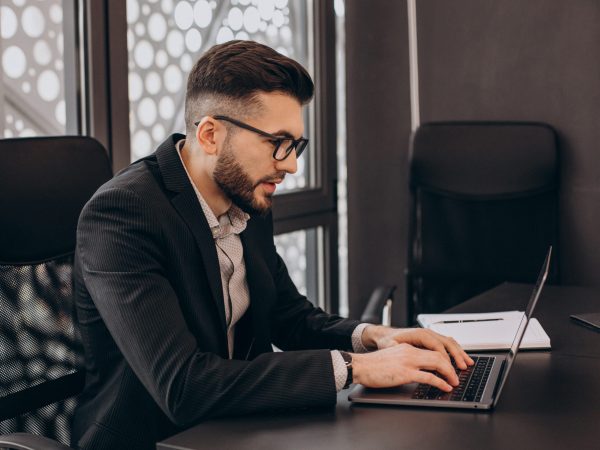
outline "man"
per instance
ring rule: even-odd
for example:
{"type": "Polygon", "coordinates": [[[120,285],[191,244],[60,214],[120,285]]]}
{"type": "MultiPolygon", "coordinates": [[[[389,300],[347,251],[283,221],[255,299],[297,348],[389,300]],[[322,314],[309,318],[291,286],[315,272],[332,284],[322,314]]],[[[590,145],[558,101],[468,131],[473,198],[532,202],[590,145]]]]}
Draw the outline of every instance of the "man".
{"type": "Polygon", "coordinates": [[[78,447],[88,449],[151,449],[157,441],[206,418],[294,407],[334,405],[337,392],[353,381],[378,388],[416,381],[429,383],[447,391],[458,383],[448,352],[462,369],[472,362],[453,340],[424,330],[400,330],[363,324],[323,312],[298,293],[274,247],[272,220],[269,213],[276,186],[288,175],[297,171],[297,159],[308,144],[303,135],[302,107],[313,97],[313,82],[300,64],[256,42],[233,41],[211,48],[194,66],[188,80],[185,111],[186,135],[172,135],[153,154],[133,164],[99,189],[83,210],[79,222],[75,269],[76,307],[86,360],[86,385],[75,414],[73,441],[78,447]],[[273,353],[271,343],[285,351],[273,353]],[[352,355],[335,349],[354,351],[352,355]]]}

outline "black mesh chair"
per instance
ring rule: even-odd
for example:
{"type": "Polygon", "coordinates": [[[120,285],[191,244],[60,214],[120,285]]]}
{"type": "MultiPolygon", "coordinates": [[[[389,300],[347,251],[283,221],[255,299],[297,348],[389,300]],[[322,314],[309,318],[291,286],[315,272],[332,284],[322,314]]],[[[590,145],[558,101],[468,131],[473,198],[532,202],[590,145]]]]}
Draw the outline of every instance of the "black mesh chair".
{"type": "MultiPolygon", "coordinates": [[[[558,154],[556,133],[549,125],[535,123],[498,122],[425,123],[412,136],[409,165],[410,207],[408,258],[406,275],[408,316],[413,323],[417,314],[440,312],[504,281],[533,283],[549,246],[557,248],[558,232],[558,154]]],[[[549,281],[557,281],[559,267],[554,263],[549,281]]]]}
{"type": "Polygon", "coordinates": [[[70,444],[70,422],[75,406],[75,395],[83,388],[82,350],[74,329],[71,278],[77,221],[82,208],[98,187],[112,176],[107,153],[98,141],[85,137],[45,137],[0,140],[0,209],[2,216],[0,223],[0,435],[0,448],[29,449],[51,449],[68,448],[58,443],[70,444]]]}

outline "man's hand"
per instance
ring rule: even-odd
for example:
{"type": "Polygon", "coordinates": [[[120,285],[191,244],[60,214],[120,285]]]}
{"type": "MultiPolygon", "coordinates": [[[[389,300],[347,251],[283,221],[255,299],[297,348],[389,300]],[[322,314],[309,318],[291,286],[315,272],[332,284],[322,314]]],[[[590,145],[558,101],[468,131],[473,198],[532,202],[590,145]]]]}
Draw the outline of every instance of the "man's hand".
{"type": "Polygon", "coordinates": [[[396,346],[400,344],[407,344],[439,353],[446,361],[450,362],[449,353],[455,361],[457,367],[463,370],[469,365],[474,365],[473,360],[464,352],[460,346],[453,338],[444,336],[430,330],[419,328],[397,329],[382,326],[370,325],[364,329],[362,336],[363,345],[370,349],[384,349],[396,346]]]}
{"type": "Polygon", "coordinates": [[[426,383],[436,387],[445,392],[450,392],[453,386],[457,386],[459,381],[454,369],[446,357],[445,359],[440,352],[421,349],[403,343],[370,353],[352,354],[353,382],[363,384],[364,386],[378,388],[393,387],[413,382],[426,383]],[[432,373],[427,371],[435,371],[446,380],[432,373]]]}

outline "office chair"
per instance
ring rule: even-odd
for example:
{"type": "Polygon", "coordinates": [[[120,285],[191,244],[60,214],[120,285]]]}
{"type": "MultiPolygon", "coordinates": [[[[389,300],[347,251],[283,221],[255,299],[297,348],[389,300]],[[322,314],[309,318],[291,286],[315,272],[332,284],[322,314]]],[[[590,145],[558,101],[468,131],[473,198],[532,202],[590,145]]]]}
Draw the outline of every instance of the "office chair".
{"type": "MultiPolygon", "coordinates": [[[[539,123],[497,122],[442,122],[424,124],[412,135],[409,159],[409,182],[410,204],[408,256],[406,275],[408,319],[413,324],[417,314],[439,312],[506,281],[533,283],[550,244],[558,249],[558,155],[556,134],[550,126],[539,123]]],[[[549,281],[556,281],[559,274],[555,257],[549,281]]]]}
{"type": "Polygon", "coordinates": [[[392,307],[396,286],[381,285],[375,288],[370,297],[361,317],[361,322],[375,324],[381,324],[387,326],[391,326],[392,318],[392,307]]]}
{"type": "Polygon", "coordinates": [[[74,397],[83,388],[82,349],[74,329],[71,278],[78,217],[84,205],[100,185],[111,178],[112,173],[107,153],[100,143],[90,137],[44,137],[0,140],[0,209],[2,216],[0,223],[0,434],[0,448],[23,449],[65,449],[70,440],[70,421],[75,405],[74,397]]]}

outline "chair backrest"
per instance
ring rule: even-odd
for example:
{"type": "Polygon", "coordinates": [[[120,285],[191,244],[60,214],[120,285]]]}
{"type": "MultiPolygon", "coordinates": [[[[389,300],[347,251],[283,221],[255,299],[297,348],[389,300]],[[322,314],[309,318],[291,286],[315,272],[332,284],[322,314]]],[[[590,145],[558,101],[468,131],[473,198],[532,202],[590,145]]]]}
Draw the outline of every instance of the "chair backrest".
{"type": "Polygon", "coordinates": [[[0,140],[0,209],[2,216],[0,223],[0,434],[21,431],[43,435],[68,444],[70,437],[70,421],[75,405],[74,395],[83,388],[82,350],[74,328],[72,297],[72,269],[78,217],[83,207],[98,187],[112,176],[108,155],[102,145],[92,138],[75,136],[13,139],[0,140]]]}
{"type": "MultiPolygon", "coordinates": [[[[407,277],[408,317],[413,320],[419,312],[440,312],[504,281],[533,282],[549,246],[558,244],[558,154],[556,133],[549,125],[535,123],[501,122],[442,122],[423,125],[412,135],[409,166],[409,179],[411,196],[407,277]]],[[[550,279],[556,282],[559,267],[554,262],[550,279]]]]}
{"type": "Polygon", "coordinates": [[[394,285],[381,285],[376,287],[372,293],[366,306],[361,316],[360,320],[365,323],[380,324],[387,326],[391,326],[391,310],[394,298],[394,293],[397,287],[394,285]]]}

